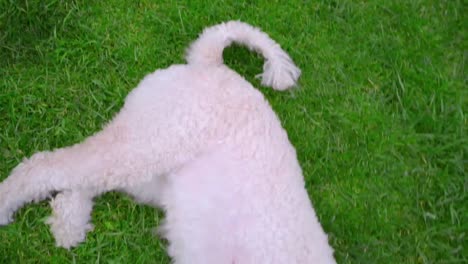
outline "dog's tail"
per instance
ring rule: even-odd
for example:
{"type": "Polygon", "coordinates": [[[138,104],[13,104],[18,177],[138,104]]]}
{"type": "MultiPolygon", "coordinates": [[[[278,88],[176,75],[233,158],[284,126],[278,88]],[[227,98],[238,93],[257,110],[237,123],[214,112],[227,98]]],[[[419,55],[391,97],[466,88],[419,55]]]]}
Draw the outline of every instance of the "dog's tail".
{"type": "Polygon", "coordinates": [[[201,65],[212,66],[223,64],[223,50],[234,42],[245,46],[262,54],[266,61],[263,68],[264,72],[260,75],[262,79],[262,85],[269,86],[277,90],[284,90],[294,86],[301,73],[300,69],[296,66],[287,53],[273,40],[265,33],[259,29],[245,23],[238,21],[231,21],[217,25],[205,29],[198,39],[193,43],[188,50],[186,57],[188,63],[201,65]]]}

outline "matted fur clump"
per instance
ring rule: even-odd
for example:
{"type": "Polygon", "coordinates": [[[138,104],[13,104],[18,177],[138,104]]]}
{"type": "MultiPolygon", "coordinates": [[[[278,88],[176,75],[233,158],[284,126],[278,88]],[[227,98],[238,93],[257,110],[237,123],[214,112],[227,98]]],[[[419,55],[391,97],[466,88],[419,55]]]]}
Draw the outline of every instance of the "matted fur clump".
{"type": "Polygon", "coordinates": [[[70,248],[85,240],[86,233],[92,229],[90,218],[93,197],[115,190],[131,194],[137,201],[165,209],[166,219],[160,233],[169,240],[168,253],[176,263],[241,264],[334,263],[333,253],[307,194],[301,169],[295,151],[277,117],[262,94],[243,78],[223,64],[222,50],[233,42],[240,43],[262,54],[266,60],[261,84],[283,91],[294,86],[301,72],[283,49],[265,33],[245,23],[233,21],[207,28],[187,51],[187,65],[176,65],[148,74],[128,96],[122,109],[104,129],[76,145],[55,150],[37,153],[20,163],[0,185],[0,225],[6,225],[11,221],[13,213],[27,202],[43,200],[53,192],[60,192],[51,202],[53,214],[48,220],[58,246],[70,248]]]}

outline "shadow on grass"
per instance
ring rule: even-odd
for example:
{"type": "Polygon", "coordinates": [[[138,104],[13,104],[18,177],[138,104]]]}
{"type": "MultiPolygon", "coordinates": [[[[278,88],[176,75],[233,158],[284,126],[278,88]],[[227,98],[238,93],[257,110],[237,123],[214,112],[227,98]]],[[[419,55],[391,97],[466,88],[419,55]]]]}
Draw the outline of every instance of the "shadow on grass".
{"type": "Polygon", "coordinates": [[[43,52],[54,47],[54,39],[56,39],[58,34],[75,35],[80,35],[80,28],[72,21],[80,18],[80,1],[48,0],[50,1],[32,0],[8,0],[10,1],[0,1],[0,32],[2,32],[0,39],[0,66],[4,66],[20,62],[24,62],[37,63],[44,59],[43,52]]]}

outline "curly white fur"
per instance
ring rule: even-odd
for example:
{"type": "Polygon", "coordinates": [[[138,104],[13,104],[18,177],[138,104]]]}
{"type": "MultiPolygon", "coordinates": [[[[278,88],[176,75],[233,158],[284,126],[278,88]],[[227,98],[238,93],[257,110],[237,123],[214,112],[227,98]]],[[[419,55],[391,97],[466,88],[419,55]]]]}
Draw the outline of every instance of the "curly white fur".
{"type": "Polygon", "coordinates": [[[308,197],[296,153],[278,119],[262,95],[240,76],[222,64],[222,50],[233,42],[243,44],[263,54],[266,60],[262,83],[282,91],[296,84],[300,71],[279,45],[258,29],[244,23],[233,21],[208,28],[191,46],[187,54],[188,65],[176,65],[147,75],[128,96],[120,113],[101,131],[79,144],[49,152],[40,152],[20,163],[0,185],[0,225],[11,222],[13,213],[27,202],[45,199],[53,191],[61,192],[52,200],[53,216],[48,220],[58,245],[67,248],[74,246],[85,239],[85,235],[93,226],[89,223],[93,197],[112,190],[127,192],[141,202],[164,208],[167,213],[166,221],[160,230],[170,243],[168,251],[176,263],[224,263],[228,264],[269,263],[334,263],[333,254],[308,197]]]}

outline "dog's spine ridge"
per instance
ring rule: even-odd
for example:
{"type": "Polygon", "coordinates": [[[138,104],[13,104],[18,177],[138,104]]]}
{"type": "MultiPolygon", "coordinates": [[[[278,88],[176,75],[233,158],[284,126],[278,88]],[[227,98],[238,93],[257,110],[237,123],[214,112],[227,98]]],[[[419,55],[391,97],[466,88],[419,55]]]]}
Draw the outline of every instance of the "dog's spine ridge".
{"type": "Polygon", "coordinates": [[[260,75],[262,79],[262,85],[271,87],[277,90],[285,90],[294,86],[301,73],[300,69],[297,67],[287,53],[273,40],[265,33],[259,29],[245,23],[238,21],[231,21],[217,25],[205,29],[198,39],[189,47],[186,57],[188,63],[201,65],[214,66],[223,64],[223,50],[234,42],[245,46],[262,54],[265,59],[263,71],[260,75]]]}

